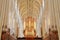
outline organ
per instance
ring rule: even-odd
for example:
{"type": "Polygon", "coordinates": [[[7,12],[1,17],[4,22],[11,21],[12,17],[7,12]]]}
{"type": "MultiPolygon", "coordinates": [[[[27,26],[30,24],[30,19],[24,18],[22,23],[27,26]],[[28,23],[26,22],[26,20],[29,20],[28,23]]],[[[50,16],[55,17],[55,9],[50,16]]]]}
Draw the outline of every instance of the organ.
{"type": "Polygon", "coordinates": [[[36,37],[36,28],[35,30],[36,26],[34,25],[35,23],[35,22],[34,18],[30,17],[27,17],[24,22],[24,32],[23,32],[25,37],[36,37]]]}

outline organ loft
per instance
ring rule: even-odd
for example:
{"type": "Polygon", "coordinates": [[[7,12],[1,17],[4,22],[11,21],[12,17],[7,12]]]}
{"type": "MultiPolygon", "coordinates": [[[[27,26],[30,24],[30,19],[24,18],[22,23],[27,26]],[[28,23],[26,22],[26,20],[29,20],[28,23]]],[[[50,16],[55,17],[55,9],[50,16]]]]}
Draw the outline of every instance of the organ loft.
{"type": "Polygon", "coordinates": [[[0,0],[0,40],[60,40],[60,11],[59,13],[60,9],[60,0],[0,0]]]}

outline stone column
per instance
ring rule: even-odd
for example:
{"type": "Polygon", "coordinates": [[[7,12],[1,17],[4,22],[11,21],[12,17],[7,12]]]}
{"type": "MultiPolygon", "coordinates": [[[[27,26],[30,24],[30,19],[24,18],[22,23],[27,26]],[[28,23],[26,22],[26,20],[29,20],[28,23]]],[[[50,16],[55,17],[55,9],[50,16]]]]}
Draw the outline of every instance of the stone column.
{"type": "Polygon", "coordinates": [[[2,28],[3,24],[6,25],[7,25],[8,14],[9,2],[8,0],[0,0],[0,40],[1,40],[1,38],[2,28]]]}
{"type": "Polygon", "coordinates": [[[1,40],[2,28],[2,13],[0,13],[0,40],[1,40]]]}
{"type": "Polygon", "coordinates": [[[24,29],[22,17],[20,14],[22,12],[20,12],[17,4],[17,0],[15,1],[15,5],[16,17],[16,21],[18,22],[18,26],[19,30],[18,37],[24,37],[23,32],[24,29]]]}
{"type": "Polygon", "coordinates": [[[50,18],[48,11],[48,0],[44,0],[44,5],[45,3],[44,8],[42,19],[42,35],[43,39],[47,38],[48,36],[48,34],[49,30],[48,32],[49,28],[50,22],[49,24],[50,19],[49,16],[50,18]]]}
{"type": "Polygon", "coordinates": [[[1,9],[2,11],[1,5],[2,7],[2,0],[0,0],[0,40],[1,40],[1,36],[2,30],[2,14],[1,9]]]}
{"type": "MultiPolygon", "coordinates": [[[[60,24],[60,21],[59,22],[60,19],[59,16],[60,16],[59,10],[60,11],[60,5],[59,5],[59,2],[60,0],[49,0],[48,4],[49,3],[49,12],[50,12],[50,17],[51,17],[51,26],[53,25],[54,26],[56,25],[57,27],[56,28],[54,27],[54,29],[57,29],[58,31],[59,40],[60,40],[60,25],[59,24],[60,24]]],[[[52,27],[51,28],[52,28],[52,27]]]]}
{"type": "Polygon", "coordinates": [[[54,0],[54,4],[55,10],[56,21],[58,33],[59,39],[60,40],[60,3],[59,5],[60,1],[59,3],[60,0],[54,0]]]}

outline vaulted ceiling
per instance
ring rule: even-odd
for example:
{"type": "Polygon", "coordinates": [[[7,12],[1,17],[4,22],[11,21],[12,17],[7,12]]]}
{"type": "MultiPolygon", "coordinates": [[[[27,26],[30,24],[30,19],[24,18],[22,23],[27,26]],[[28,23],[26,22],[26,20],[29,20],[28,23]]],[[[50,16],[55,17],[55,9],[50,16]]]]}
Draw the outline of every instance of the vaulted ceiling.
{"type": "Polygon", "coordinates": [[[42,0],[18,0],[17,4],[18,2],[19,12],[20,10],[20,15],[21,15],[23,19],[29,16],[34,17],[32,18],[37,18],[39,16],[41,4],[42,4],[42,0]]]}

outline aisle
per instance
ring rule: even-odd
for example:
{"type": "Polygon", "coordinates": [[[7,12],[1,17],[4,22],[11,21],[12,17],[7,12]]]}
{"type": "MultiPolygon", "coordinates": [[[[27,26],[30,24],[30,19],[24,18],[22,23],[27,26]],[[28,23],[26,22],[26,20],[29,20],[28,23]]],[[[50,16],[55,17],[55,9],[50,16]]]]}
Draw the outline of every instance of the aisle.
{"type": "Polygon", "coordinates": [[[42,38],[26,38],[22,37],[24,38],[17,38],[17,40],[42,40],[42,38]]]}

